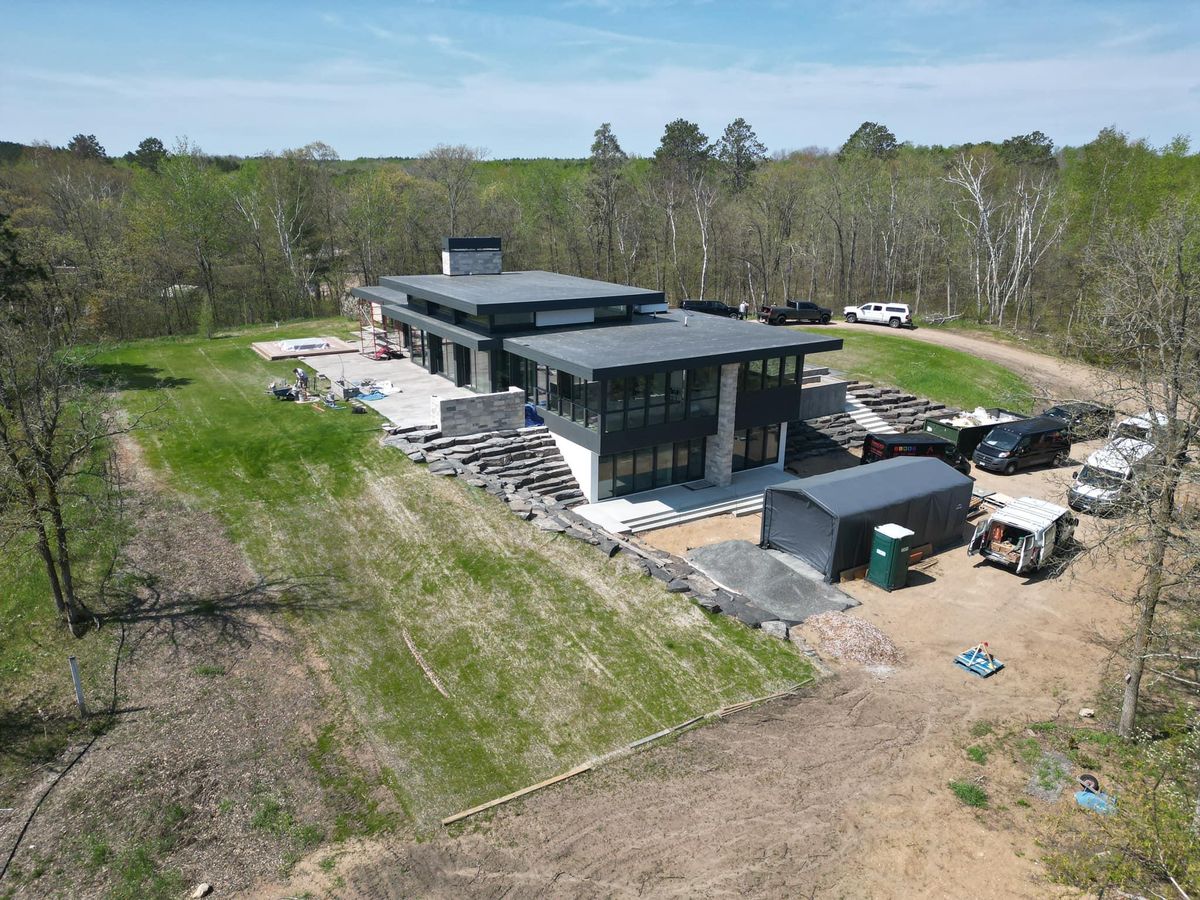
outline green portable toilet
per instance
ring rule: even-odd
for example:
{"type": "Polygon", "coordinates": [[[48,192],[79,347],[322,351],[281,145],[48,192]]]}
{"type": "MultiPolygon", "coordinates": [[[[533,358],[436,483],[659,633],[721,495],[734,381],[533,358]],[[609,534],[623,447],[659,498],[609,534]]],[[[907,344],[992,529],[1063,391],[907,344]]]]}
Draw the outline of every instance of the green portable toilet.
{"type": "Polygon", "coordinates": [[[867,575],[868,581],[888,591],[904,587],[907,580],[909,556],[914,532],[897,524],[885,524],[874,528],[871,552],[867,575]]]}

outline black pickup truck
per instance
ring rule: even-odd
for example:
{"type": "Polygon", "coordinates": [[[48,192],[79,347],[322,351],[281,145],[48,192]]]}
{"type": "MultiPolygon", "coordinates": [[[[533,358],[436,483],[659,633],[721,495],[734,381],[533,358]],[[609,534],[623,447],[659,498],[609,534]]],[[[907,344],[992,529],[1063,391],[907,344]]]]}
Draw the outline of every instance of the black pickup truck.
{"type": "Polygon", "coordinates": [[[792,301],[786,306],[775,306],[762,308],[759,313],[759,319],[771,325],[781,325],[787,323],[795,323],[814,322],[827,325],[832,319],[832,309],[821,307],[814,303],[802,301],[792,301]]]}

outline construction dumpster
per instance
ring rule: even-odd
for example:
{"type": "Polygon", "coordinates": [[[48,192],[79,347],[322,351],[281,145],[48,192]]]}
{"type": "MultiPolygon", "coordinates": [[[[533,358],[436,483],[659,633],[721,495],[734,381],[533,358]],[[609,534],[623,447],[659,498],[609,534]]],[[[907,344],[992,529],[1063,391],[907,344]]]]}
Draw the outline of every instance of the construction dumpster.
{"type": "Polygon", "coordinates": [[[969,458],[991,429],[999,424],[1021,420],[1024,416],[999,407],[993,408],[978,407],[972,411],[964,412],[951,416],[930,417],[925,420],[924,431],[936,435],[952,442],[965,457],[969,458]]]}

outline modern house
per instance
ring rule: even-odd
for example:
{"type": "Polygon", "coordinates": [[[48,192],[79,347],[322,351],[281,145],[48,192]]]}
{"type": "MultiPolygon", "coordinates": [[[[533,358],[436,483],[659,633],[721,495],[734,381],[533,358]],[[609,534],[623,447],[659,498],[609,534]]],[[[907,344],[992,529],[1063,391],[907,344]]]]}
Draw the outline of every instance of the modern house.
{"type": "Polygon", "coordinates": [[[520,388],[541,415],[590,503],[673,484],[703,480],[718,485],[728,484],[734,473],[761,466],[782,466],[787,423],[799,419],[805,356],[841,348],[842,340],[668,308],[663,292],[541,271],[503,272],[499,238],[446,238],[443,244],[443,275],[383,276],[379,286],[352,289],[355,296],[374,305],[389,333],[396,333],[412,361],[458,385],[484,394],[520,388]]]}

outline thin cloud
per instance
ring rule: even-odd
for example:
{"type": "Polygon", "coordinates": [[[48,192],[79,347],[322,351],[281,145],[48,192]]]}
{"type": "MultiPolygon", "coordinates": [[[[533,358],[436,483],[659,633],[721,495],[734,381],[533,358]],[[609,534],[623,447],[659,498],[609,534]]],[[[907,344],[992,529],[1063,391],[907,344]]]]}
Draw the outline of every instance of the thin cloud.
{"type": "Polygon", "coordinates": [[[598,123],[610,120],[627,150],[652,152],[666,122],[684,115],[712,134],[736,116],[745,116],[770,148],[810,145],[837,146],[863,120],[883,121],[902,139],[926,144],[995,139],[1040,128],[1061,145],[1083,143],[1113,120],[1129,132],[1162,144],[1200,114],[1189,52],[889,66],[794,65],[769,72],[665,65],[637,77],[584,78],[534,82],[495,72],[468,74],[441,84],[400,73],[312,69],[301,77],[250,79],[157,75],[102,76],[45,69],[0,67],[1,96],[10,122],[22,123],[12,139],[65,141],[62,123],[97,134],[109,148],[132,146],[147,134],[189,133],[214,152],[249,153],[263,146],[296,146],[321,137],[345,155],[414,155],[438,143],[488,144],[498,156],[584,155],[598,123]],[[398,110],[364,128],[363,110],[398,110]]]}

